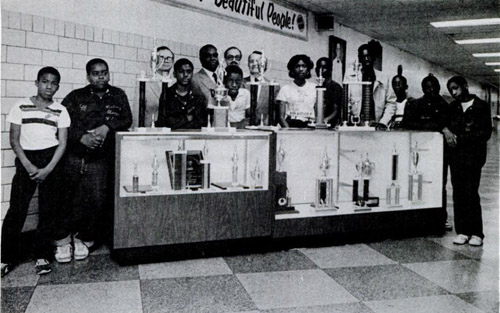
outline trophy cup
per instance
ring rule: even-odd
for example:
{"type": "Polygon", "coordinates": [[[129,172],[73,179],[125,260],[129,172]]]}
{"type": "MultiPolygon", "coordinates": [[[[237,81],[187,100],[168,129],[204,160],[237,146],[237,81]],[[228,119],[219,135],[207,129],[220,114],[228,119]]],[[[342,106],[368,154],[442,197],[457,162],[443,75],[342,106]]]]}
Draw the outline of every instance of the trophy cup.
{"type": "Polygon", "coordinates": [[[417,168],[419,161],[418,142],[415,142],[415,146],[411,150],[411,162],[413,166],[413,171],[409,175],[409,183],[408,196],[408,200],[413,203],[418,203],[422,201],[423,185],[423,174],[419,172],[417,168]]]}
{"type": "Polygon", "coordinates": [[[152,166],[153,169],[152,174],[152,188],[153,190],[157,190],[159,189],[158,180],[158,170],[160,166],[159,163],[157,155],[157,151],[155,149],[154,156],[151,167],[152,166]]]}
{"type": "Polygon", "coordinates": [[[316,194],[314,208],[315,206],[316,211],[323,210],[329,210],[335,208],[333,187],[333,178],[327,177],[327,173],[330,167],[330,159],[327,153],[327,149],[325,146],[325,150],[322,157],[319,168],[322,173],[320,177],[316,178],[316,194]]]}
{"type": "Polygon", "coordinates": [[[232,179],[231,183],[233,187],[239,186],[238,185],[238,162],[239,158],[238,156],[237,149],[236,145],[235,145],[233,154],[231,158],[232,163],[232,179]]]}
{"type": "Polygon", "coordinates": [[[400,186],[398,183],[398,168],[399,156],[395,144],[392,153],[392,157],[391,180],[391,184],[387,187],[386,192],[386,203],[388,207],[396,207],[400,206],[400,186]]]}
{"type": "Polygon", "coordinates": [[[150,80],[158,80],[162,79],[158,76],[157,71],[159,69],[163,66],[164,60],[159,58],[158,55],[156,42],[156,38],[154,38],[153,41],[154,46],[150,56],[150,66],[152,73],[150,80]]]}

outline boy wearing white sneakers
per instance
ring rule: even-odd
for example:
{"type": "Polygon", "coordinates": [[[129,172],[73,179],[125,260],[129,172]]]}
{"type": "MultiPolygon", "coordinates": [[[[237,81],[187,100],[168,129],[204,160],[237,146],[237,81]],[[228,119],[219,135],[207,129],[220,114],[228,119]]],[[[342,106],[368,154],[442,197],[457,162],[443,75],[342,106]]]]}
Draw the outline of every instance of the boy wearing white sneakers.
{"type": "Polygon", "coordinates": [[[114,160],[115,131],[126,131],[132,125],[132,116],[127,96],[122,89],[109,85],[110,77],[108,64],[104,60],[96,58],[89,61],[86,66],[88,84],[85,88],[76,89],[66,96],[62,102],[67,109],[72,121],[69,131],[67,155],[65,162],[66,189],[64,193],[66,197],[66,219],[60,226],[66,231],[66,237],[58,241],[55,257],[58,262],[63,263],[71,261],[73,255],[76,260],[84,260],[89,254],[89,248],[95,247],[95,241],[104,241],[110,227],[108,201],[108,194],[112,192],[112,183],[114,160]]]}

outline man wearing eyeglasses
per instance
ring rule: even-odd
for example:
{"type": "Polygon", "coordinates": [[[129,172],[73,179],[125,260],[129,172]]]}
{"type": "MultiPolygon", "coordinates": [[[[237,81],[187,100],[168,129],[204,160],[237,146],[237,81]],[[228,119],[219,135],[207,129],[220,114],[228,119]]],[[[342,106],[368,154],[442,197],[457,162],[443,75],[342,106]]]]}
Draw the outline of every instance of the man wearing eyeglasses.
{"type": "Polygon", "coordinates": [[[242,58],[242,53],[240,49],[236,47],[232,46],[225,50],[224,56],[226,63],[228,66],[231,65],[240,66],[240,62],[242,58]]]}
{"type": "MultiPolygon", "coordinates": [[[[151,81],[147,83],[146,95],[145,96],[146,100],[145,113],[145,127],[151,127],[153,120],[153,114],[155,120],[157,120],[158,114],[159,101],[162,90],[162,79],[157,81],[151,81]]],[[[175,84],[176,80],[173,74],[173,70],[172,69],[174,62],[175,57],[173,52],[169,48],[165,46],[161,46],[157,48],[158,64],[163,64],[157,71],[158,77],[167,77],[168,88],[175,84]]]]}

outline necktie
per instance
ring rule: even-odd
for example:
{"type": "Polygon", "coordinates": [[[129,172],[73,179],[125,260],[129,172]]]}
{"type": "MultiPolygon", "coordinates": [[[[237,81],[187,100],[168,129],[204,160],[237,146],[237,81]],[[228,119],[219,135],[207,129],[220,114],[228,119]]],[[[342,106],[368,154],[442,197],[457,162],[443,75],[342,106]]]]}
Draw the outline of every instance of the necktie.
{"type": "Polygon", "coordinates": [[[212,75],[216,84],[218,83],[218,81],[216,73],[212,73],[214,74],[212,75]]]}

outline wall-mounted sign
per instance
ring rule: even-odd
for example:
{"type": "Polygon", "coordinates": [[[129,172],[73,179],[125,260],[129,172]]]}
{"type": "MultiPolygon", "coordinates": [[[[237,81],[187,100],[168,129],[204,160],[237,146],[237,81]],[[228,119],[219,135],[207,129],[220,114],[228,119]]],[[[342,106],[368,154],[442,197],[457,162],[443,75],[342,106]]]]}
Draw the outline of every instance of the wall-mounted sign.
{"type": "Polygon", "coordinates": [[[307,11],[299,9],[275,0],[155,0],[159,2],[171,4],[177,7],[193,9],[219,17],[245,23],[250,26],[259,28],[306,40],[308,24],[307,11]]]}

